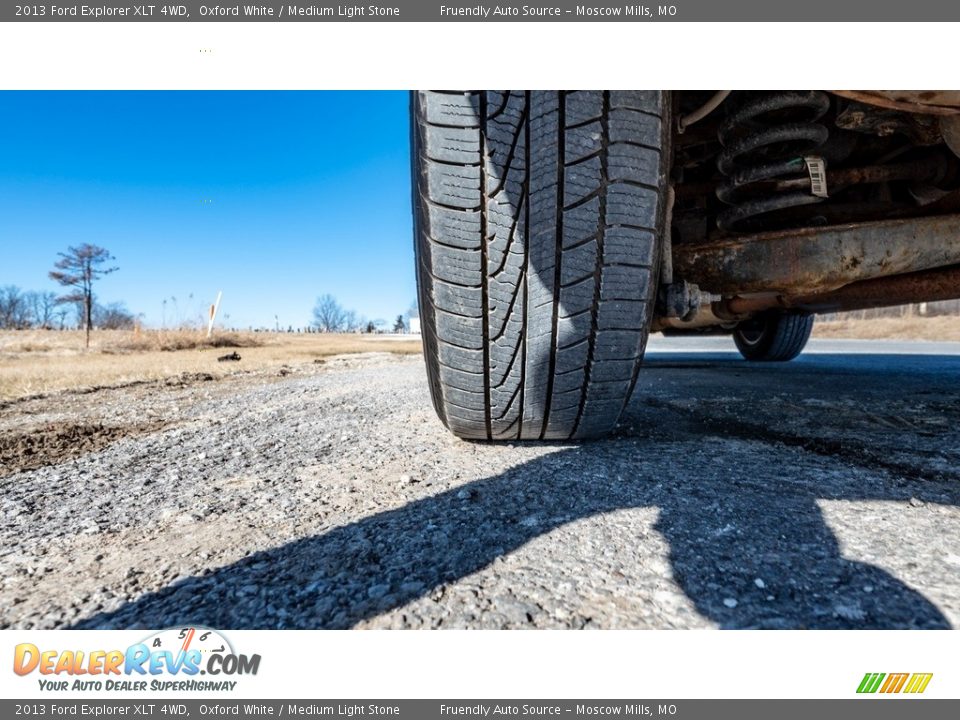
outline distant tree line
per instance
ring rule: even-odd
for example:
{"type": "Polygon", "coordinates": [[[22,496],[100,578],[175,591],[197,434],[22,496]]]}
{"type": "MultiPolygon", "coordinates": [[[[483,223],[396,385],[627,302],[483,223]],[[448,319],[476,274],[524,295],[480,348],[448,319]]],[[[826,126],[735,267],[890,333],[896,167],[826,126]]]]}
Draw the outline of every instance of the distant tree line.
{"type": "Polygon", "coordinates": [[[106,249],[85,242],[59,254],[49,278],[64,288],[64,293],[60,295],[50,291],[24,291],[12,284],[0,288],[0,329],[27,329],[34,328],[62,330],[75,327],[86,330],[86,343],[88,347],[90,331],[95,327],[102,329],[130,329],[136,324],[136,317],[121,303],[98,303],[93,288],[96,281],[119,268],[105,266],[114,259],[106,249]]]}
{"type": "Polygon", "coordinates": [[[350,332],[379,333],[391,331],[395,333],[407,332],[410,328],[409,318],[418,316],[416,305],[413,304],[406,314],[399,314],[392,325],[381,319],[369,320],[351,310],[345,308],[330,294],[325,294],[318,298],[313,310],[313,316],[311,324],[307,331],[322,332],[350,332]]]}
{"type": "Polygon", "coordinates": [[[365,327],[368,322],[352,310],[345,309],[331,294],[326,294],[318,298],[313,310],[313,320],[310,326],[321,332],[356,332],[365,327]]]}
{"type": "MultiPolygon", "coordinates": [[[[56,293],[47,291],[24,291],[15,285],[0,286],[0,329],[24,330],[29,329],[45,329],[60,330],[77,328],[81,329],[85,326],[86,308],[84,303],[74,302],[59,302],[56,293]]],[[[123,303],[100,304],[93,297],[91,307],[92,326],[101,329],[131,329],[137,321],[135,315],[129,311],[123,303]]]]}
{"type": "MultiPolygon", "coordinates": [[[[121,303],[99,304],[94,293],[95,282],[119,269],[112,265],[114,258],[107,249],[86,242],[60,253],[48,277],[64,288],[63,294],[46,291],[24,291],[13,285],[0,287],[0,329],[19,329],[38,328],[64,330],[70,328],[85,329],[87,348],[90,343],[90,333],[95,328],[112,330],[134,328],[138,318],[121,303]]],[[[392,326],[382,319],[370,320],[341,305],[333,295],[325,294],[318,298],[314,307],[312,321],[305,331],[331,333],[354,332],[377,333],[386,332],[403,333],[411,330],[411,319],[419,317],[415,302],[405,313],[398,314],[392,326]]],[[[274,331],[281,332],[280,318],[275,314],[274,331]]],[[[166,326],[167,301],[164,300],[163,326],[166,326]]],[[[177,305],[174,296],[171,300],[176,313],[177,305]]],[[[287,332],[293,332],[294,328],[288,325],[287,332]]]]}
{"type": "Polygon", "coordinates": [[[56,293],[51,292],[23,291],[17,286],[9,285],[0,288],[0,329],[24,329],[36,327],[53,328],[63,324],[67,311],[58,306],[56,293]]]}

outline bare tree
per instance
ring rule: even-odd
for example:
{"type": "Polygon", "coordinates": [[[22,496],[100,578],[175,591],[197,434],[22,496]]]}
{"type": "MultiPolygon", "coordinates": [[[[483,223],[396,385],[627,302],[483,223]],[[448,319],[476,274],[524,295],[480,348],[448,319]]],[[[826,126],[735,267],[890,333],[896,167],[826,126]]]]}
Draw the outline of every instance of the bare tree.
{"type": "Polygon", "coordinates": [[[49,273],[49,277],[61,285],[73,289],[57,299],[60,303],[82,303],[84,310],[83,322],[86,332],[86,347],[89,347],[90,335],[93,322],[93,283],[105,275],[116,271],[118,267],[102,267],[114,259],[106,249],[87,243],[74,247],[69,247],[67,253],[59,253],[60,259],[55,264],[55,269],[49,273]]]}
{"type": "Polygon", "coordinates": [[[363,328],[366,323],[366,318],[352,310],[347,310],[344,315],[344,320],[342,329],[347,332],[356,332],[363,328]]]}
{"type": "Polygon", "coordinates": [[[29,326],[29,308],[24,295],[17,286],[10,285],[0,288],[0,328],[13,329],[21,329],[29,326]]]}
{"type": "Polygon", "coordinates": [[[397,316],[397,318],[394,324],[393,331],[395,333],[401,333],[405,332],[407,327],[405,321],[403,314],[397,316]]]}
{"type": "Polygon", "coordinates": [[[58,321],[58,329],[62,331],[66,326],[66,318],[69,313],[69,311],[65,306],[61,306],[54,314],[58,321]]]}
{"type": "Polygon", "coordinates": [[[94,317],[96,325],[101,328],[110,330],[127,329],[132,329],[136,323],[136,318],[132,312],[130,312],[124,304],[115,302],[105,306],[97,304],[94,308],[94,317]]]}
{"type": "Polygon", "coordinates": [[[343,330],[348,320],[348,313],[331,294],[325,294],[318,299],[314,307],[312,326],[323,332],[337,332],[343,330]]]}
{"type": "Polygon", "coordinates": [[[57,303],[57,294],[49,291],[26,292],[25,299],[26,303],[29,309],[31,322],[34,326],[44,329],[50,329],[53,327],[57,303]]]}

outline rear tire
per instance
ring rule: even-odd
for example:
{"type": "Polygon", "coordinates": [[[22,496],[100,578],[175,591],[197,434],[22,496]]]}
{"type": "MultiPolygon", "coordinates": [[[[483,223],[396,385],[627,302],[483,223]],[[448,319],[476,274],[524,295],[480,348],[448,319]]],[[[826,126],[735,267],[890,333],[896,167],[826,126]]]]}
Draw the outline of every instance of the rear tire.
{"type": "Polygon", "coordinates": [[[425,357],[433,402],[442,421],[458,437],[474,439],[568,439],[600,436],[613,429],[632,391],[646,343],[655,299],[668,163],[667,94],[657,91],[524,92],[520,91],[418,92],[412,95],[414,200],[418,285],[425,357]]]}
{"type": "Polygon", "coordinates": [[[814,322],[814,316],[810,314],[791,312],[770,311],[758,315],[739,324],[735,329],[733,335],[737,348],[745,359],[752,361],[790,361],[800,354],[809,340],[814,322]]]}

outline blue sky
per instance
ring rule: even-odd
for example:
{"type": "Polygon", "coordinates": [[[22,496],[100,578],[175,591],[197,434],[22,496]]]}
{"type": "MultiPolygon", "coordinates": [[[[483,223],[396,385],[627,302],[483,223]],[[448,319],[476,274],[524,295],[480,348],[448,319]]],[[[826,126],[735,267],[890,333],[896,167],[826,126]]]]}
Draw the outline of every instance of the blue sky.
{"type": "Polygon", "coordinates": [[[111,250],[121,270],[103,279],[95,290],[102,302],[122,301],[150,325],[190,318],[204,311],[220,289],[224,292],[221,310],[230,326],[273,326],[275,314],[282,326],[308,324],[316,297],[331,292],[344,306],[370,318],[392,319],[409,308],[415,297],[410,201],[407,95],[399,92],[0,92],[0,285],[15,284],[26,290],[58,289],[46,276],[61,249],[88,241],[111,250]]]}

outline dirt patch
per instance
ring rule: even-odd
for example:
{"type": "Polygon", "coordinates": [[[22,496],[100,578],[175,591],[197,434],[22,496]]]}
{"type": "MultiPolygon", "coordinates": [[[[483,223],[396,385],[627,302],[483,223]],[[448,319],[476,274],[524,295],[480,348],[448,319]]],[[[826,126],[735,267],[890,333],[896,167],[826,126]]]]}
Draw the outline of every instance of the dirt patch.
{"type": "Polygon", "coordinates": [[[26,433],[13,433],[0,436],[0,477],[5,477],[21,471],[34,469],[63,462],[103,448],[123,438],[148,434],[156,431],[169,424],[161,420],[137,425],[115,426],[99,424],[49,423],[26,433]]]}
{"type": "Polygon", "coordinates": [[[197,383],[213,381],[221,379],[226,376],[218,376],[204,372],[185,372],[159,380],[138,380],[110,385],[102,385],[62,390],[50,393],[42,393],[25,396],[6,401],[0,401],[0,411],[5,410],[14,406],[32,401],[44,400],[61,396],[82,395],[87,395],[106,390],[118,390],[143,386],[178,388],[187,387],[197,383]]]}

